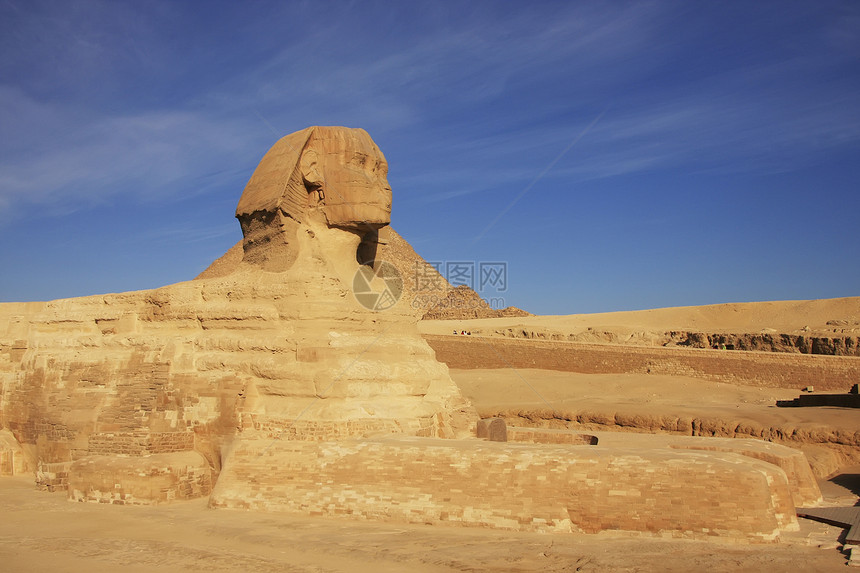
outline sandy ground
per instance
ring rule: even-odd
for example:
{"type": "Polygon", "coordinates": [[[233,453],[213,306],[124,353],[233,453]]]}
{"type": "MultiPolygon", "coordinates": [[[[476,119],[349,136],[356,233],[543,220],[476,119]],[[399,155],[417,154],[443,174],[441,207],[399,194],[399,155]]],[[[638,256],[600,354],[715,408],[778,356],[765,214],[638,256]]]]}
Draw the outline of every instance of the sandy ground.
{"type": "MultiPolygon", "coordinates": [[[[67,501],[63,493],[50,494],[36,491],[31,477],[0,478],[0,571],[90,572],[97,569],[121,572],[164,571],[354,572],[543,571],[750,571],[845,571],[847,556],[840,551],[841,528],[800,519],[801,531],[786,534],[779,544],[750,545],[684,540],[671,540],[612,533],[596,535],[549,535],[481,529],[398,524],[301,517],[284,514],[207,509],[205,499],[154,507],[138,507],[86,504],[67,501]]],[[[646,411],[654,415],[687,411],[699,415],[732,416],[773,423],[858,425],[857,413],[825,409],[789,409],[772,407],[776,398],[792,398],[793,391],[740,387],[681,377],[577,374],[540,370],[505,370],[452,370],[452,376],[481,411],[511,408],[559,407],[646,411]]],[[[853,505],[860,500],[860,466],[821,483],[826,505],[853,505]]],[[[598,433],[603,444],[632,445],[650,434],[598,433]]]]}
{"type": "Polygon", "coordinates": [[[120,572],[162,571],[350,572],[545,571],[688,571],[706,568],[718,571],[845,571],[846,556],[837,549],[838,528],[803,520],[802,532],[792,534],[779,544],[739,545],[682,540],[643,539],[621,536],[547,535],[413,525],[373,523],[224,510],[209,510],[204,499],[156,507],[131,507],[82,504],[67,501],[63,495],[35,492],[31,478],[0,478],[0,568],[4,571],[50,571],[54,573],[72,573],[105,570],[120,572]]]}
{"type": "Polygon", "coordinates": [[[733,422],[795,428],[836,428],[852,432],[860,432],[860,410],[844,408],[788,408],[776,406],[776,400],[790,400],[798,396],[798,390],[741,386],[680,376],[623,374],[586,374],[537,369],[450,369],[451,375],[465,396],[469,398],[483,417],[505,410],[555,410],[563,412],[601,412],[609,415],[617,413],[658,417],[679,416],[720,419],[733,422]]]}
{"type": "MultiPolygon", "coordinates": [[[[61,493],[51,494],[35,491],[32,477],[0,478],[0,571],[90,572],[103,570],[120,572],[235,571],[337,572],[558,571],[769,571],[845,571],[846,557],[838,548],[843,529],[800,519],[801,531],[785,535],[779,544],[737,545],[721,542],[661,539],[615,534],[585,535],[546,535],[483,529],[394,524],[208,509],[204,499],[150,508],[72,503],[61,493]]],[[[858,411],[829,408],[776,409],[775,400],[796,398],[796,391],[736,386],[674,376],[596,375],[539,370],[452,370],[452,376],[481,413],[515,409],[618,412],[654,417],[675,416],[707,417],[798,428],[836,428],[857,432],[860,428],[858,411]]],[[[486,327],[529,322],[570,331],[605,325],[639,329],[731,330],[825,328],[830,320],[853,325],[860,314],[860,298],[790,303],[755,303],[759,306],[729,305],[567,317],[494,318],[486,327]]],[[[860,467],[853,467],[821,484],[828,505],[852,505],[860,499],[860,467]]],[[[421,321],[421,331],[448,334],[454,327],[450,321],[421,321]]],[[[601,435],[601,441],[636,440],[631,434],[601,435]]],[[[457,329],[475,329],[482,321],[457,321],[457,329]]]]}

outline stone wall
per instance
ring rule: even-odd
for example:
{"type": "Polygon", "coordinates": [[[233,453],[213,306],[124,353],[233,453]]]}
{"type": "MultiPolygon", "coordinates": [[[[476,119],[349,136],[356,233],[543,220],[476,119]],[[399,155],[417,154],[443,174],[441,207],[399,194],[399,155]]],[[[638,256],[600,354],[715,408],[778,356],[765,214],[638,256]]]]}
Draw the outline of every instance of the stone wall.
{"type": "Polygon", "coordinates": [[[445,363],[451,368],[468,369],[485,368],[535,368],[586,373],[626,373],[680,375],[734,384],[800,389],[812,385],[818,391],[832,391],[845,392],[860,379],[860,357],[850,357],[701,349],[662,348],[574,343],[548,341],[436,335],[423,335],[435,352],[437,359],[445,363]]]}
{"type": "Polygon", "coordinates": [[[69,485],[69,475],[71,462],[59,462],[51,463],[39,462],[35,475],[35,483],[38,490],[48,492],[63,492],[68,491],[69,485]]]}
{"type": "Polygon", "coordinates": [[[666,437],[666,444],[671,448],[720,452],[731,452],[772,464],[782,469],[785,473],[792,491],[793,503],[796,507],[816,505],[822,501],[822,495],[805,455],[799,450],[777,444],[749,439],[706,438],[696,437],[673,437],[666,437]]]}
{"type": "Polygon", "coordinates": [[[22,475],[34,472],[31,461],[13,435],[9,430],[0,430],[0,476],[7,476],[22,475]]]}
{"type": "Polygon", "coordinates": [[[69,498],[75,501],[105,503],[124,505],[153,505],[209,495],[212,487],[212,477],[207,462],[196,452],[171,453],[134,458],[92,456],[70,464],[68,479],[69,498]]]}
{"type": "Polygon", "coordinates": [[[114,433],[104,432],[94,433],[89,436],[88,451],[89,455],[106,455],[115,454],[140,456],[158,453],[168,453],[194,450],[194,432],[154,432],[138,431],[136,432],[118,432],[114,433]]]}
{"type": "Polygon", "coordinates": [[[794,448],[759,440],[736,438],[731,439],[691,436],[677,436],[654,434],[637,435],[629,442],[630,436],[622,437],[616,433],[602,433],[603,441],[595,435],[575,431],[542,427],[509,427],[503,418],[488,418],[478,421],[478,436],[491,441],[504,441],[548,444],[589,445],[608,445],[613,448],[635,448],[642,453],[667,448],[734,453],[775,465],[785,472],[795,507],[818,505],[822,500],[821,492],[804,453],[794,448]]]}
{"type": "Polygon", "coordinates": [[[782,531],[798,528],[787,475],[777,466],[733,453],[654,449],[641,451],[590,446],[540,445],[396,437],[383,439],[320,444],[274,440],[242,441],[231,453],[209,503],[214,507],[275,510],[295,513],[443,525],[448,524],[543,532],[575,532],[626,531],[655,536],[701,538],[717,536],[754,541],[774,541],[782,531]]]}
{"type": "MultiPolygon", "coordinates": [[[[401,433],[423,436],[448,436],[469,431],[474,415],[442,365],[417,332],[412,315],[400,312],[372,313],[347,296],[337,280],[312,283],[301,274],[250,279],[245,277],[178,284],[154,290],[35,303],[0,303],[0,428],[29,459],[41,490],[72,492],[71,481],[84,493],[76,498],[92,502],[107,499],[143,504],[146,490],[154,493],[153,503],[160,503],[173,473],[158,468],[149,491],[139,484],[119,498],[106,494],[100,481],[87,488],[81,475],[101,480],[84,462],[95,460],[107,466],[112,457],[134,458],[145,467],[150,456],[196,452],[206,458],[211,479],[217,479],[224,445],[245,436],[315,441],[354,438],[370,434],[401,433]]],[[[7,473],[25,458],[0,446],[0,471],[7,473]]],[[[127,483],[134,472],[115,483],[127,483]]],[[[198,494],[206,488],[191,487],[198,494]]]]}
{"type": "Polygon", "coordinates": [[[579,432],[574,432],[562,430],[540,428],[522,427],[507,427],[507,440],[513,442],[518,442],[542,444],[594,445],[598,445],[598,439],[592,435],[579,432]]]}

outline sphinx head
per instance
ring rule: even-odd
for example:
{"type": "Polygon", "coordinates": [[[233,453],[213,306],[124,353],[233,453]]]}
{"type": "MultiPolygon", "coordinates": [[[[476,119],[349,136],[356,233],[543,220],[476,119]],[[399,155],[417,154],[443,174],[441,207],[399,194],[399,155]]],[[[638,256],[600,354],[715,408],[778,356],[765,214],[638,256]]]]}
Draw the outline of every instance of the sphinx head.
{"type": "Polygon", "coordinates": [[[312,222],[322,222],[329,227],[348,231],[360,236],[371,235],[390,222],[391,202],[391,189],[387,181],[387,163],[382,153],[364,130],[339,127],[311,127],[282,138],[266,153],[246,186],[236,211],[244,237],[244,260],[272,271],[286,270],[296,259],[295,234],[300,225],[312,222]]]}

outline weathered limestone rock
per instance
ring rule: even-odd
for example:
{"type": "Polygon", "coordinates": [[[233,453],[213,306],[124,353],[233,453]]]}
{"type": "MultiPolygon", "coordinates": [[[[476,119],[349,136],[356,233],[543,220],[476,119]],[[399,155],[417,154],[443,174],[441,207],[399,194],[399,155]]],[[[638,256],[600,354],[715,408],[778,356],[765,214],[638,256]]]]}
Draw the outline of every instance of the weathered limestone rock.
{"type": "Polygon", "coordinates": [[[0,476],[8,476],[32,474],[34,470],[32,462],[26,455],[12,433],[7,428],[0,431],[0,476]]]}
{"type": "Polygon", "coordinates": [[[232,485],[214,493],[211,502],[215,507],[288,511],[301,514],[482,527],[554,533],[617,531],[636,531],[643,535],[703,538],[718,536],[740,540],[775,541],[782,532],[799,528],[785,474],[774,465],[732,453],[710,453],[661,449],[644,450],[579,446],[516,444],[486,441],[444,440],[396,436],[358,441],[350,440],[313,445],[303,442],[242,443],[232,453],[234,461],[219,478],[232,485]]]}
{"type": "Polygon", "coordinates": [[[297,261],[303,244],[299,239],[300,229],[313,235],[315,230],[336,229],[347,233],[333,232],[318,244],[333,247],[326,252],[332,262],[351,276],[355,271],[356,257],[361,264],[375,259],[375,237],[379,229],[390,223],[391,189],[386,179],[388,167],[383,155],[364,130],[333,127],[311,127],[282,138],[265,155],[256,169],[239,202],[236,213],[243,231],[244,261],[269,271],[285,271],[297,261]],[[365,244],[360,253],[358,247],[363,240],[365,244]]]}
{"type": "Polygon", "coordinates": [[[196,452],[187,451],[178,453],[158,454],[137,458],[114,456],[89,456],[70,464],[68,489],[71,500],[126,505],[146,505],[200,497],[211,493],[211,473],[205,459],[196,452]]]}
{"type": "Polygon", "coordinates": [[[478,421],[476,431],[477,437],[489,440],[489,441],[504,442],[508,441],[507,428],[504,418],[486,418],[478,421]]]}
{"type": "MultiPolygon", "coordinates": [[[[83,467],[94,476],[100,461],[119,456],[140,460],[140,468],[150,468],[149,456],[196,451],[206,459],[214,479],[233,441],[249,438],[322,441],[387,433],[447,437],[469,433],[475,415],[417,330],[412,312],[396,306],[381,313],[365,308],[351,292],[352,280],[363,263],[371,263],[375,233],[389,221],[391,194],[384,157],[364,130],[313,127],[283,138],[266,154],[248,184],[236,212],[245,236],[243,261],[227,276],[181,283],[153,290],[45,302],[0,304],[0,421],[38,464],[65,464],[71,482],[88,497],[79,477],[83,467]]],[[[384,291],[384,279],[372,276],[372,287],[384,291]]],[[[134,503],[142,503],[146,496],[135,492],[134,503]]]]}

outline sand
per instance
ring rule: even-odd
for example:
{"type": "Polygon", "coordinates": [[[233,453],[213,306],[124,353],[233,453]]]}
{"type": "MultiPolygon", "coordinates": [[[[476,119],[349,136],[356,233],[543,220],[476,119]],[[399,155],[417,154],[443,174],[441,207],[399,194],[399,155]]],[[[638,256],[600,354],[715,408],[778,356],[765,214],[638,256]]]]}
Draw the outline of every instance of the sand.
{"type": "Polygon", "coordinates": [[[54,573],[71,573],[107,570],[118,572],[241,571],[334,572],[563,571],[691,571],[705,567],[720,571],[844,571],[846,558],[834,547],[840,529],[802,519],[802,531],[775,545],[736,545],[686,540],[640,539],[615,535],[546,535],[486,530],[348,521],[250,512],[207,509],[205,499],[154,507],[121,507],[68,502],[62,494],[36,493],[29,478],[0,479],[0,567],[5,571],[50,571],[54,573]]]}
{"type": "MultiPolygon", "coordinates": [[[[283,514],[208,509],[205,499],[144,508],[67,502],[65,494],[37,492],[30,477],[0,478],[0,563],[5,571],[89,572],[96,569],[123,572],[152,571],[293,571],[297,572],[476,571],[690,571],[706,567],[720,571],[844,571],[846,557],[838,548],[842,529],[801,519],[801,531],[785,535],[779,544],[753,545],[649,538],[613,533],[594,535],[543,535],[483,529],[413,525],[301,517],[283,514]]],[[[856,411],[828,408],[785,409],[773,407],[773,400],[792,397],[793,391],[742,387],[674,376],[588,375],[534,369],[517,371],[509,370],[451,370],[452,377],[482,413],[515,408],[534,409],[545,407],[639,412],[660,416],[685,412],[698,415],[731,416],[774,424],[860,426],[856,411]]],[[[852,505],[858,501],[860,466],[821,484],[827,505],[852,505]]],[[[596,432],[604,445],[633,446],[648,434],[596,432]]]]}
{"type": "Polygon", "coordinates": [[[838,408],[788,408],[776,406],[776,400],[790,400],[798,396],[797,390],[741,386],[681,376],[624,374],[587,374],[538,369],[451,369],[451,375],[463,393],[475,406],[483,418],[507,411],[556,410],[565,413],[589,411],[611,415],[618,413],[656,417],[680,416],[719,419],[741,423],[754,423],[774,427],[808,428],[836,428],[852,432],[860,432],[860,413],[856,409],[838,408]]]}
{"type": "Polygon", "coordinates": [[[648,310],[566,315],[552,315],[463,320],[436,320],[419,322],[420,332],[428,334],[450,334],[454,330],[492,330],[525,325],[534,330],[544,329],[570,333],[580,333],[589,329],[625,332],[650,331],[743,332],[749,333],[770,332],[791,333],[800,332],[855,335],[860,332],[860,296],[834,299],[740,303],[734,303],[689,307],[677,307],[648,310]]]}
{"type": "MultiPolygon", "coordinates": [[[[481,529],[301,517],[283,514],[208,509],[206,498],[144,508],[69,502],[64,493],[36,492],[31,475],[0,479],[0,570],[68,572],[107,570],[120,572],[229,571],[361,572],[414,571],[684,571],[708,569],[719,571],[845,571],[846,556],[838,544],[843,529],[800,519],[801,531],[784,535],[779,544],[750,545],[647,537],[607,532],[597,535],[549,535],[481,529]]],[[[451,370],[452,377],[482,415],[521,411],[589,412],[640,419],[685,416],[817,431],[860,432],[860,417],[855,410],[832,408],[776,408],[775,401],[796,398],[797,390],[737,386],[678,376],[569,373],[537,369],[451,370]]],[[[421,321],[421,331],[448,334],[454,329],[488,329],[526,323],[535,327],[570,331],[604,326],[632,330],[680,329],[722,331],[829,329],[836,320],[850,326],[860,313],[859,298],[789,303],[763,303],[558,317],[523,317],[458,321],[421,321]]],[[[851,467],[821,484],[827,505],[852,505],[860,501],[860,467],[851,467]]],[[[597,429],[601,444],[631,447],[648,436],[633,431],[607,433],[597,429]]]]}

